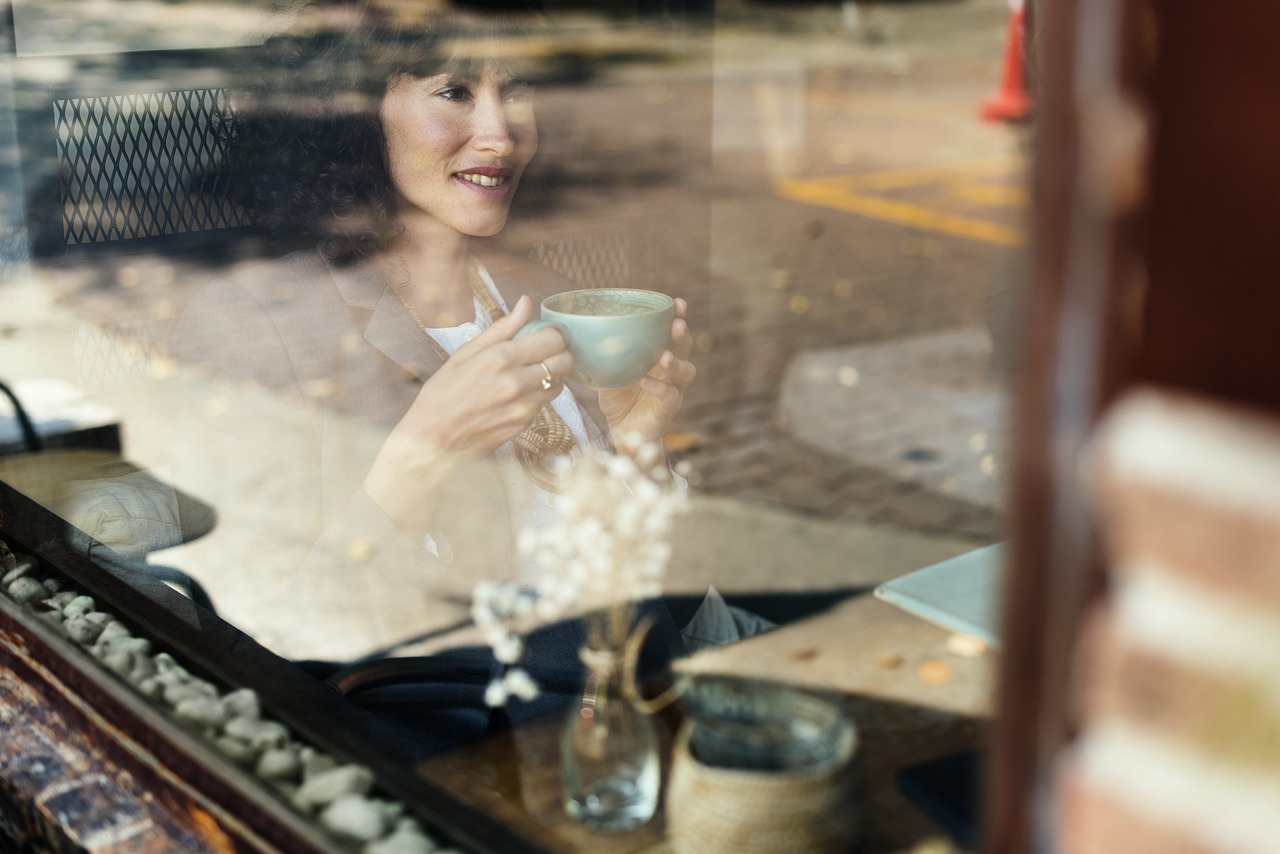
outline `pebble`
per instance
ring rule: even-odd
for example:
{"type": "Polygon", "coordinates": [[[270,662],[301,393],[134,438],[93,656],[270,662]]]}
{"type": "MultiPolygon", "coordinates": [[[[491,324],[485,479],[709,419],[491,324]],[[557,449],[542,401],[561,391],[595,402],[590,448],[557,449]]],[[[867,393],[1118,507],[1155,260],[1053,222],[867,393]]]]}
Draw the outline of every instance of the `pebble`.
{"type": "Polygon", "coordinates": [[[187,671],[168,653],[162,652],[155,655],[153,659],[159,673],[164,674],[174,674],[187,675],[187,671]]]}
{"type": "Polygon", "coordinates": [[[358,764],[339,765],[336,759],[307,746],[293,747],[287,726],[262,718],[259,697],[251,688],[238,689],[220,697],[217,687],[191,675],[168,653],[150,654],[151,641],[132,636],[127,626],[108,613],[96,610],[94,598],[62,590],[57,580],[30,577],[37,562],[27,558],[4,575],[0,583],[14,599],[35,609],[39,617],[88,650],[110,669],[126,678],[146,696],[169,705],[178,721],[208,734],[218,750],[238,765],[249,769],[306,812],[319,811],[318,824],[345,840],[363,844],[361,854],[452,854],[438,846],[412,817],[405,816],[403,803],[367,797],[373,783],[372,771],[358,764]]]}
{"type": "Polygon", "coordinates": [[[286,747],[289,741],[289,730],[280,723],[242,716],[229,719],[224,727],[227,733],[246,740],[259,750],[286,747]]]}
{"type": "Polygon", "coordinates": [[[258,753],[247,741],[223,734],[214,739],[215,746],[225,755],[238,765],[247,768],[252,768],[258,757],[258,753]]]}
{"type": "Polygon", "coordinates": [[[93,598],[85,595],[79,595],[70,600],[64,607],[64,612],[67,617],[70,617],[94,611],[95,602],[93,598]]]}
{"type": "Polygon", "coordinates": [[[126,650],[109,650],[101,654],[100,658],[107,667],[122,677],[128,678],[134,668],[135,658],[134,654],[126,650]]]}
{"type": "Polygon", "coordinates": [[[78,594],[73,591],[64,591],[55,595],[52,600],[60,610],[64,611],[69,604],[79,598],[81,594],[78,594]]]}
{"type": "Polygon", "coordinates": [[[136,686],[140,686],[143,681],[153,678],[156,673],[155,665],[149,656],[134,654],[133,659],[133,664],[129,672],[125,674],[127,679],[136,686]]]}
{"type": "Polygon", "coordinates": [[[395,822],[394,833],[410,833],[425,834],[417,819],[411,816],[404,816],[399,818],[395,822]]]}
{"type": "Polygon", "coordinates": [[[36,579],[24,576],[16,579],[8,587],[9,594],[17,601],[23,604],[30,604],[45,598],[48,594],[43,585],[36,579]]]}
{"type": "Polygon", "coordinates": [[[68,637],[77,643],[88,647],[97,641],[103,630],[103,626],[90,620],[85,615],[68,617],[63,623],[63,627],[68,637]]]}
{"type": "Polygon", "coordinates": [[[249,688],[242,688],[230,692],[222,698],[222,702],[230,717],[237,718],[250,718],[255,719],[261,716],[260,702],[255,691],[249,688]]]}
{"type": "Polygon", "coordinates": [[[13,568],[6,572],[0,582],[7,590],[13,582],[19,579],[28,576],[34,569],[36,565],[33,560],[24,556],[17,558],[17,565],[13,568]]]}
{"type": "Polygon", "coordinates": [[[328,804],[342,795],[353,794],[363,795],[368,793],[373,781],[372,773],[365,767],[357,765],[346,765],[317,773],[307,778],[299,789],[296,800],[305,810],[328,804]]]}
{"type": "Polygon", "coordinates": [[[160,682],[155,676],[149,676],[139,680],[136,684],[137,689],[150,699],[158,701],[163,699],[164,686],[160,682]]]}
{"type": "Polygon", "coordinates": [[[299,751],[299,757],[303,766],[303,778],[307,779],[338,767],[338,762],[331,756],[321,753],[310,747],[302,747],[299,751]]]}
{"type": "MultiPolygon", "coordinates": [[[[139,656],[147,657],[149,662],[151,644],[148,639],[134,637],[117,633],[113,634],[107,630],[111,629],[110,625],[99,638],[94,647],[94,654],[104,656],[119,652],[125,652],[139,656]]],[[[111,626],[121,625],[116,623],[111,626]]]]}
{"type": "Polygon", "coordinates": [[[384,835],[388,829],[385,813],[375,803],[359,794],[342,794],[327,805],[320,814],[318,820],[323,827],[341,837],[359,842],[370,842],[384,835]]]}
{"type": "Polygon", "coordinates": [[[277,747],[265,750],[258,759],[255,772],[261,778],[272,781],[287,781],[297,779],[301,772],[301,764],[296,750],[288,747],[277,747]]]}
{"type": "Polygon", "coordinates": [[[378,799],[373,799],[373,801],[383,812],[387,820],[389,826],[394,825],[398,827],[403,821],[405,807],[401,802],[378,799]]]}
{"type": "Polygon", "coordinates": [[[216,698],[205,696],[197,696],[184,699],[174,706],[174,714],[179,720],[191,723],[205,729],[215,729],[222,725],[225,720],[225,711],[216,698]]]}
{"type": "MultiPolygon", "coordinates": [[[[174,681],[164,681],[172,677],[167,674],[159,678],[165,683],[164,699],[167,704],[175,708],[185,700],[204,698],[217,702],[217,691],[212,685],[192,677],[183,677],[174,681]]],[[[218,703],[220,711],[222,705],[218,703]]]]}
{"type": "MultiPolygon", "coordinates": [[[[114,639],[130,637],[130,633],[127,627],[123,624],[117,621],[106,622],[102,621],[104,625],[103,629],[95,645],[95,652],[105,652],[105,649],[100,650],[103,646],[114,639]]],[[[91,619],[93,615],[86,615],[86,619],[91,619]]]]}

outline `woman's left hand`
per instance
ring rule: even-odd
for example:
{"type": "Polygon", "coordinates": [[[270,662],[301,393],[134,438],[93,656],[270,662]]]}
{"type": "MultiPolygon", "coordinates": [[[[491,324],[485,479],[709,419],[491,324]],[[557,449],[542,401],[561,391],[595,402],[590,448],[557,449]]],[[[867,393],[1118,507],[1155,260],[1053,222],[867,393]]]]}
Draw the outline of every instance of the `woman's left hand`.
{"type": "Polygon", "coordinates": [[[671,325],[671,343],[648,374],[632,385],[617,389],[599,389],[599,403],[614,437],[618,438],[633,433],[648,441],[660,441],[666,434],[672,421],[680,410],[686,389],[696,377],[696,368],[688,359],[693,347],[693,339],[686,321],[687,303],[682,299],[675,299],[676,316],[671,325]]]}

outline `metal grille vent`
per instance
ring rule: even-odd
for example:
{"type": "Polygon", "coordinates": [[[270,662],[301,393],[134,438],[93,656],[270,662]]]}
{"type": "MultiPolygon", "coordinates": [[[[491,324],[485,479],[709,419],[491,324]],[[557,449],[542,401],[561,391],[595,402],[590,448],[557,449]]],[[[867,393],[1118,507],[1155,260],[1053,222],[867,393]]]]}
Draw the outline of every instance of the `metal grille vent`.
{"type": "Polygon", "coordinates": [[[227,199],[226,178],[218,172],[224,148],[212,131],[215,116],[224,104],[225,94],[220,88],[146,94],[60,100],[53,101],[58,155],[61,167],[64,238],[67,246],[224,229],[244,224],[242,213],[227,199]]]}

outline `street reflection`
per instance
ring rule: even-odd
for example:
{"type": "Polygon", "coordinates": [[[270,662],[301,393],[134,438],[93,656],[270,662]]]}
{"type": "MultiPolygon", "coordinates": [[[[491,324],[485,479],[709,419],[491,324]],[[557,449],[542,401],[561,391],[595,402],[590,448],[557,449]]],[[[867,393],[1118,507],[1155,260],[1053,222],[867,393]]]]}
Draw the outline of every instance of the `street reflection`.
{"type": "MultiPolygon", "coordinates": [[[[677,593],[778,594],[865,587],[999,538],[1010,315],[1019,269],[1025,129],[980,121],[975,105],[998,83],[1005,10],[1002,0],[888,4],[856,16],[839,5],[723,4],[713,17],[627,14],[551,6],[557,28],[539,67],[537,109],[540,143],[505,232],[477,249],[487,259],[533,259],[584,285],[638,286],[687,298],[699,375],[667,440],[674,459],[687,462],[694,509],[681,523],[667,584],[677,593]]],[[[225,617],[285,657],[346,659],[456,623],[466,615],[474,578],[444,572],[424,579],[411,561],[372,578],[361,570],[378,544],[353,538],[314,560],[326,524],[344,505],[320,483],[286,478],[274,448],[313,441],[311,412],[324,411],[324,442],[346,449],[328,458],[352,482],[385,433],[375,414],[336,396],[322,365],[297,389],[292,376],[225,377],[196,367],[197,355],[172,346],[173,328],[202,287],[269,257],[259,240],[235,235],[134,244],[113,240],[67,249],[60,192],[67,176],[52,141],[51,105],[55,100],[223,88],[271,21],[247,5],[160,4],[175,23],[109,11],[86,22],[50,5],[18,4],[3,154],[6,312],[0,371],[9,382],[55,376],[117,413],[127,459],[218,509],[218,525],[201,539],[152,556],[199,579],[225,617]]],[[[475,640],[463,630],[401,651],[424,652],[475,640]]]]}

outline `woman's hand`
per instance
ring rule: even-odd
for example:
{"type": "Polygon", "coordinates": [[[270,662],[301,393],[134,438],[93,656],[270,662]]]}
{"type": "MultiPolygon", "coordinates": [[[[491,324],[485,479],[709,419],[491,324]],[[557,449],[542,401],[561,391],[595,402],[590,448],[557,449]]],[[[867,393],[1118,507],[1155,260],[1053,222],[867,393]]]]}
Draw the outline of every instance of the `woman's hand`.
{"type": "Polygon", "coordinates": [[[542,407],[559,395],[562,385],[558,378],[573,371],[573,360],[559,331],[545,328],[515,340],[515,335],[532,315],[532,302],[522,296],[507,316],[500,318],[473,340],[460,347],[423,386],[413,404],[389,434],[365,480],[365,491],[404,529],[416,535],[425,532],[431,512],[433,496],[445,478],[462,460],[483,456],[522,433],[542,407]],[[543,388],[548,370],[556,379],[543,388]]]}
{"type": "Polygon", "coordinates": [[[445,451],[472,457],[484,456],[521,433],[543,406],[558,396],[561,388],[560,377],[572,371],[573,361],[558,330],[546,329],[515,339],[516,333],[529,321],[533,307],[528,297],[521,297],[509,315],[499,319],[474,339],[460,347],[424,385],[414,403],[393,432],[404,432],[445,451]],[[548,370],[554,376],[549,389],[542,386],[548,370]]]}
{"type": "Polygon", "coordinates": [[[613,435],[617,438],[634,433],[646,441],[659,441],[664,437],[682,405],[685,391],[696,377],[696,368],[688,359],[693,347],[693,339],[686,321],[687,303],[682,299],[675,299],[676,316],[671,325],[671,343],[645,377],[625,388],[599,390],[599,403],[613,435]]]}

